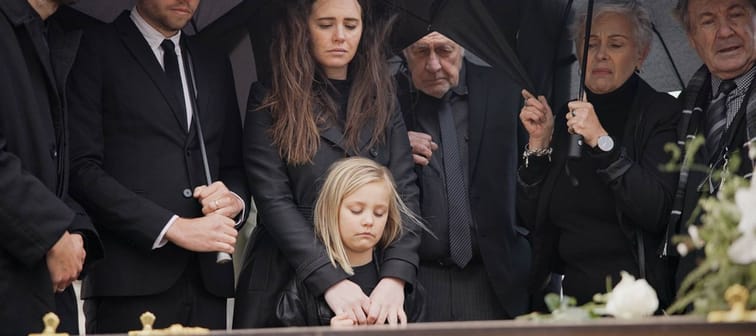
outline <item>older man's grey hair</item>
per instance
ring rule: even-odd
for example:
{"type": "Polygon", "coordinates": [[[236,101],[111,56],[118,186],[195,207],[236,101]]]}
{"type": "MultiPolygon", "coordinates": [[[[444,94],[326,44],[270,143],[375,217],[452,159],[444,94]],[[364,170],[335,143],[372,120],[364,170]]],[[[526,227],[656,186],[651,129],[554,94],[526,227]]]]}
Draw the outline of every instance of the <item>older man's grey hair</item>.
{"type": "MultiPolygon", "coordinates": [[[[684,28],[687,32],[691,32],[690,19],[688,9],[690,0],[679,0],[673,12],[676,18],[682,23],[684,28]]],[[[756,10],[756,0],[749,0],[748,2],[752,5],[752,10],[756,10]]]]}
{"type": "MultiPolygon", "coordinates": [[[[649,12],[638,0],[605,0],[594,3],[593,19],[603,15],[613,13],[622,15],[628,18],[631,22],[633,33],[632,37],[636,43],[640,52],[646,52],[651,44],[653,31],[649,12]]],[[[581,47],[584,37],[587,16],[586,10],[576,14],[571,26],[570,30],[572,37],[577,43],[581,47]]],[[[582,49],[577,51],[582,54],[582,49]]]]}

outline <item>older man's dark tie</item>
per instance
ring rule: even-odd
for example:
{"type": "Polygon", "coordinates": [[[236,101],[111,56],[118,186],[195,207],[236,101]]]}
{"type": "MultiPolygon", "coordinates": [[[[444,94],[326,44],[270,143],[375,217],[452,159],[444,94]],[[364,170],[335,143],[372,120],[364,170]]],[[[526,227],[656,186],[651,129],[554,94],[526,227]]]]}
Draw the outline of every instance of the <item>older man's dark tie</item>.
{"type": "Polygon", "coordinates": [[[443,97],[438,113],[441,135],[443,160],[446,183],[446,193],[448,204],[448,215],[450,255],[453,262],[461,268],[465,267],[472,258],[472,247],[471,232],[472,220],[464,174],[458,146],[458,139],[451,106],[450,99],[452,93],[451,91],[443,97]]]}
{"type": "Polygon", "coordinates": [[[170,39],[166,39],[160,44],[164,52],[164,69],[165,73],[182,109],[185,111],[185,103],[183,86],[181,78],[177,56],[175,52],[175,44],[170,39]]]}
{"type": "Polygon", "coordinates": [[[731,80],[721,81],[718,93],[716,96],[711,102],[706,112],[706,126],[707,130],[706,135],[706,147],[710,155],[716,155],[720,147],[723,135],[726,129],[727,119],[727,98],[730,92],[736,88],[736,84],[731,80]]]}

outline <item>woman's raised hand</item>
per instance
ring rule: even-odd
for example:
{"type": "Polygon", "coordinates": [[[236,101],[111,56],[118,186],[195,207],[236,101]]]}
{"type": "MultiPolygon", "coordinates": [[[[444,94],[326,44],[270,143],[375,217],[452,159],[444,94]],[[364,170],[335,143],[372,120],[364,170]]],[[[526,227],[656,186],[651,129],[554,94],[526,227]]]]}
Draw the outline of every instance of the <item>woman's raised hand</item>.
{"type": "Polygon", "coordinates": [[[528,91],[523,89],[521,93],[524,100],[524,105],[521,110],[519,117],[529,135],[529,148],[532,150],[540,149],[549,147],[554,127],[554,117],[550,107],[544,96],[540,96],[537,98],[528,91]]]}

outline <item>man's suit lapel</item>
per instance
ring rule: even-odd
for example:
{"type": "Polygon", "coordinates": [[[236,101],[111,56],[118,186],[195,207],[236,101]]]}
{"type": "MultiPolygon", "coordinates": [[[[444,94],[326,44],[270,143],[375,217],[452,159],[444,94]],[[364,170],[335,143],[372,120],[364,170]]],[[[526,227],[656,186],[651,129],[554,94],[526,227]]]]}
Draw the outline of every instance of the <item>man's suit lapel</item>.
{"type": "Polygon", "coordinates": [[[497,93],[489,93],[490,86],[484,85],[484,81],[480,80],[484,74],[480,72],[476,66],[467,63],[465,64],[467,73],[467,84],[469,88],[469,97],[468,101],[469,115],[469,125],[470,141],[468,150],[470,167],[469,174],[473,177],[479,158],[480,146],[482,139],[487,116],[490,111],[489,101],[488,97],[497,93]]]}
{"type": "Polygon", "coordinates": [[[50,25],[50,35],[54,30],[59,32],[54,34],[55,38],[50,41],[50,47],[52,57],[52,61],[55,80],[62,92],[65,92],[66,80],[75,60],[78,49],[73,46],[78,46],[82,35],[81,31],[63,32],[61,27],[57,25],[50,25]]]}
{"type": "Polygon", "coordinates": [[[26,17],[23,23],[25,30],[30,34],[37,57],[44,72],[48,87],[57,94],[50,95],[51,103],[55,106],[60,106],[60,93],[58,90],[63,86],[58,86],[55,74],[51,66],[51,61],[50,48],[45,41],[44,33],[40,29],[42,26],[33,22],[39,18],[30,17],[26,17]]]}
{"type": "Polygon", "coordinates": [[[121,38],[129,51],[143,68],[158,88],[168,103],[177,121],[184,132],[188,132],[187,125],[186,114],[179,101],[170,86],[164,72],[144,38],[132,21],[129,16],[129,12],[127,10],[117,18],[114,24],[121,38]]]}

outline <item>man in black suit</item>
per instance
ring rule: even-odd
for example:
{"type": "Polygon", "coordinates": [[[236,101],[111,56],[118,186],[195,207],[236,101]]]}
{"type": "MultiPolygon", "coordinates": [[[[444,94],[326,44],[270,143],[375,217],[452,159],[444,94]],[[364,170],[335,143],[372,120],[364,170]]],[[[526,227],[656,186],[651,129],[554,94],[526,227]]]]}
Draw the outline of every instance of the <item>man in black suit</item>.
{"type": "Polygon", "coordinates": [[[474,320],[512,318],[528,311],[529,303],[526,284],[530,266],[530,248],[522,229],[516,225],[515,206],[516,171],[518,162],[518,128],[517,111],[520,101],[516,94],[519,88],[515,83],[490,69],[475,65],[463,59],[464,51],[457,43],[434,31],[412,45],[404,51],[413,84],[417,91],[400,97],[408,128],[421,191],[421,212],[436,237],[424,234],[419,252],[421,260],[419,279],[428,292],[427,315],[429,321],[474,320]]]}
{"type": "Polygon", "coordinates": [[[157,315],[157,328],[176,323],[224,330],[226,324],[226,300],[234,291],[232,263],[216,264],[216,252],[233,253],[236,235],[235,225],[242,220],[247,194],[240,157],[241,126],[230,66],[225,55],[215,55],[182,35],[181,30],[196,10],[200,0],[138,0],[133,10],[125,12],[111,24],[85,34],[70,83],[72,146],[72,192],[88,211],[101,234],[107,253],[105,258],[89,275],[83,285],[88,332],[115,333],[139,328],[139,314],[148,310],[157,315]],[[204,136],[209,172],[215,182],[207,187],[200,133],[204,136]]]}
{"type": "Polygon", "coordinates": [[[79,44],[81,33],[64,29],[52,16],[65,1],[2,0],[0,4],[0,124],[0,226],[0,299],[0,335],[18,335],[41,331],[43,327],[41,319],[46,312],[56,312],[61,315],[61,329],[71,333],[78,333],[75,298],[71,284],[79,275],[85,263],[101,256],[101,247],[93,226],[83,211],[68,195],[68,156],[67,105],[64,93],[67,75],[79,44]]]}

